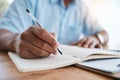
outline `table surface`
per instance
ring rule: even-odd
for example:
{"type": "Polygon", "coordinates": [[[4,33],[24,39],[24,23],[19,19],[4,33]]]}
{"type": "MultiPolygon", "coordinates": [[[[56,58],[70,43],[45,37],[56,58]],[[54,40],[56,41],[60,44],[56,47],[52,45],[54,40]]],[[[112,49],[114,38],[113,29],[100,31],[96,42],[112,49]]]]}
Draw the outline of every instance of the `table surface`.
{"type": "Polygon", "coordinates": [[[51,70],[39,71],[31,72],[23,73],[19,72],[14,64],[9,57],[7,53],[8,52],[4,52],[0,51],[0,80],[114,80],[112,79],[98,74],[82,69],[78,68],[74,66],[72,66],[56,69],[51,70]]]}

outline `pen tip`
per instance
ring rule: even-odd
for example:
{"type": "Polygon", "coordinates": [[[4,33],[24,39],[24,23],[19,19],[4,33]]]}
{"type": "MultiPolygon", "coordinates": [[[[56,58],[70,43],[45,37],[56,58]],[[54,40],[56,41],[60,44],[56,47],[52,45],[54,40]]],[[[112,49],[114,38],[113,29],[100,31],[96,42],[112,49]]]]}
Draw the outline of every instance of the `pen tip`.
{"type": "Polygon", "coordinates": [[[29,13],[31,12],[27,9],[25,10],[29,13]]]}

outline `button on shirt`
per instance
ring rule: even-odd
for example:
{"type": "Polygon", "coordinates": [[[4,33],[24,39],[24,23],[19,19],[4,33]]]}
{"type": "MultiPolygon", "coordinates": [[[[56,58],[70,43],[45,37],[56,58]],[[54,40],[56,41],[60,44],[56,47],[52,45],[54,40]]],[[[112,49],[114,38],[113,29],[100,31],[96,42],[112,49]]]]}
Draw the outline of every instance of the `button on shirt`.
{"type": "Polygon", "coordinates": [[[9,9],[6,13],[0,20],[0,29],[5,29],[15,33],[21,33],[30,27],[31,26],[36,24],[32,21],[32,20],[28,15],[26,12],[26,8],[28,8],[38,20],[41,25],[45,29],[49,32],[55,32],[57,36],[59,43],[66,44],[70,44],[70,43],[78,41],[81,34],[84,33],[86,35],[92,35],[99,31],[104,30],[102,28],[98,27],[97,26],[93,28],[93,26],[88,26],[85,21],[86,19],[83,18],[81,3],[82,0],[74,0],[74,1],[70,3],[68,7],[65,7],[63,0],[15,0],[11,5],[9,9]]]}

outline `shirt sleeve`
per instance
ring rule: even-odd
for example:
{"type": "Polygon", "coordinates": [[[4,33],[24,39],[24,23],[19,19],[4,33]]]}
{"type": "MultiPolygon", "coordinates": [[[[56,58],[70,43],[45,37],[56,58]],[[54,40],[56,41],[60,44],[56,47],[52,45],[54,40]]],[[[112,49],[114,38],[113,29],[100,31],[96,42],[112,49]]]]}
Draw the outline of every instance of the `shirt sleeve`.
{"type": "MultiPolygon", "coordinates": [[[[33,6],[31,0],[18,0],[14,0],[14,1],[11,5],[7,12],[5,12],[7,13],[3,15],[0,20],[0,29],[5,29],[15,33],[21,33],[22,32],[30,26],[33,25],[33,22],[26,12],[26,8],[28,8],[32,10],[33,13],[33,6]]],[[[34,0],[32,0],[32,1],[36,1],[34,0]]]]}
{"type": "Polygon", "coordinates": [[[87,4],[84,3],[83,10],[83,33],[86,37],[87,36],[93,35],[104,30],[100,23],[98,21],[96,16],[95,16],[90,12],[88,7],[87,4]]]}

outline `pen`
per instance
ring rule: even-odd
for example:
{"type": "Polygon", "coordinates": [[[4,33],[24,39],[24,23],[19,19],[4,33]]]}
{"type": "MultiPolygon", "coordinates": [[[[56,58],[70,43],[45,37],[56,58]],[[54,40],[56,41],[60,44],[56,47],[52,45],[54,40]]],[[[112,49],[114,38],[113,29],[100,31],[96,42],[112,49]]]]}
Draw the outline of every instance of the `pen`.
{"type": "MultiPolygon", "coordinates": [[[[34,17],[30,11],[31,10],[26,9],[26,11],[28,14],[39,27],[42,28],[42,27],[39,23],[39,21],[34,17]]],[[[60,49],[58,48],[57,47],[58,52],[62,55],[62,53],[60,49]]]]}

